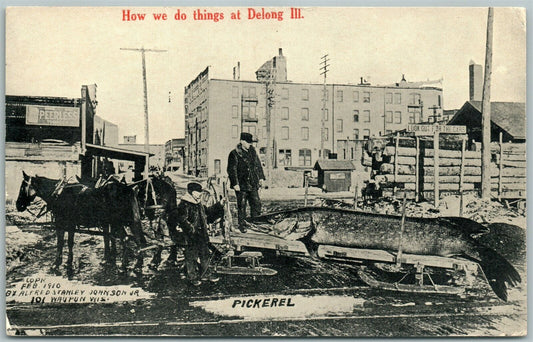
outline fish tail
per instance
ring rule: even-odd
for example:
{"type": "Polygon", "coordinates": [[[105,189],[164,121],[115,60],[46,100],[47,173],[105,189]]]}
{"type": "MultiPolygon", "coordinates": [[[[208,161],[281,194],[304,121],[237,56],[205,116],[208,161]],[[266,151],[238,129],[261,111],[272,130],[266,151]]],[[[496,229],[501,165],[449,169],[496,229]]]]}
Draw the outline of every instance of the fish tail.
{"type": "Polygon", "coordinates": [[[486,277],[489,284],[496,295],[502,300],[507,301],[507,286],[514,286],[521,282],[521,278],[519,274],[512,264],[511,264],[502,256],[492,249],[484,246],[479,246],[476,248],[479,255],[479,263],[486,277]]]}

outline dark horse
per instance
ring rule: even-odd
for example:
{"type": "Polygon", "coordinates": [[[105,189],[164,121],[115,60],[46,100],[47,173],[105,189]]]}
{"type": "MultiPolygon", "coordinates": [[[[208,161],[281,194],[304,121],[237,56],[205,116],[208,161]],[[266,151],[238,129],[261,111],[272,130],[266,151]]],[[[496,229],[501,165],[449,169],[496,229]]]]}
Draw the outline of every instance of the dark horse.
{"type": "MultiPolygon", "coordinates": [[[[104,235],[108,234],[120,236],[124,244],[124,256],[122,266],[126,272],[129,262],[129,255],[133,254],[131,244],[135,243],[138,250],[142,241],[142,234],[138,202],[134,191],[125,185],[115,181],[110,182],[99,188],[89,188],[79,183],[69,184],[65,181],[36,176],[30,176],[23,172],[23,178],[16,204],[17,210],[22,211],[26,210],[29,204],[38,196],[46,202],[47,208],[53,215],[57,237],[57,253],[53,268],[57,271],[62,262],[62,254],[64,243],[64,233],[68,232],[68,250],[67,268],[72,270],[74,237],[77,227],[83,226],[88,227],[103,227],[104,235]],[[124,227],[128,227],[132,234],[127,234],[124,227]]],[[[142,256],[139,251],[137,258],[136,271],[142,267],[142,256]]],[[[106,248],[106,257],[110,257],[108,248],[106,248]]]]}
{"type": "MultiPolygon", "coordinates": [[[[141,213],[150,220],[150,227],[154,232],[155,238],[163,239],[163,232],[160,220],[163,218],[167,226],[170,237],[174,244],[170,248],[170,253],[166,262],[170,265],[175,265],[177,261],[177,249],[181,242],[180,234],[177,230],[177,194],[172,182],[169,178],[163,175],[155,175],[134,184],[138,189],[138,198],[141,209],[141,213]],[[157,226],[153,226],[153,221],[157,221],[157,226]]],[[[161,261],[162,246],[158,246],[151,261],[151,267],[156,269],[161,261]]]]}

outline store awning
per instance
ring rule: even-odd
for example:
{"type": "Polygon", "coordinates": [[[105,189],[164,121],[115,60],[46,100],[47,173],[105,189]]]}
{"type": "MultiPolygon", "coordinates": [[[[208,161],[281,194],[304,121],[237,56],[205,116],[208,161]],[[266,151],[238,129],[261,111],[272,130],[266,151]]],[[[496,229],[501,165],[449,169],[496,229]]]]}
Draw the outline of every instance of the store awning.
{"type": "Polygon", "coordinates": [[[145,160],[149,156],[154,156],[154,154],[150,153],[119,148],[114,147],[97,145],[86,143],[86,155],[100,156],[105,157],[112,159],[124,160],[133,161],[145,160]]]}

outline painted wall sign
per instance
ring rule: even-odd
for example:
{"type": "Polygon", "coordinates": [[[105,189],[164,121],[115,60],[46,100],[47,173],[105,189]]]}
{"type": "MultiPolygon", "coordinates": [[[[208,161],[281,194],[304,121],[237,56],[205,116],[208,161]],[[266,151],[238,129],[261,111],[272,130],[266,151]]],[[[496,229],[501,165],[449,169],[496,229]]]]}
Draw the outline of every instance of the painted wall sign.
{"type": "Polygon", "coordinates": [[[451,134],[466,134],[466,126],[458,125],[446,125],[424,124],[409,124],[407,128],[407,132],[413,132],[417,135],[433,135],[435,132],[451,134]]]}
{"type": "Polygon", "coordinates": [[[77,107],[44,106],[43,106],[29,105],[26,108],[26,125],[62,126],[73,127],[78,127],[80,122],[80,109],[77,107]]]}
{"type": "Polygon", "coordinates": [[[345,179],[345,174],[343,173],[331,173],[329,176],[331,180],[336,180],[345,179]]]}

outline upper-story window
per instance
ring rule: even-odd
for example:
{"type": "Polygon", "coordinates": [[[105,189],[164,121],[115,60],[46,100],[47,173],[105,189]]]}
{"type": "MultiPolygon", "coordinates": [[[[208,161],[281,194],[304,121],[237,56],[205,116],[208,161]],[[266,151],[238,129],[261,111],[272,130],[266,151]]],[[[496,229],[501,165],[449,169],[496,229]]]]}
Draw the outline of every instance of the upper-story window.
{"type": "Polygon", "coordinates": [[[289,98],[289,89],[287,88],[282,88],[281,94],[281,98],[284,100],[288,100],[289,98]]]}
{"type": "Polygon", "coordinates": [[[354,102],[359,102],[359,91],[353,91],[353,96],[354,102]]]}
{"type": "Polygon", "coordinates": [[[343,91],[341,90],[337,90],[337,101],[339,102],[343,102],[343,91]]]}
{"type": "Polygon", "coordinates": [[[393,102],[393,94],[391,93],[386,93],[385,99],[385,103],[388,104],[392,104],[393,102]]]}
{"type": "Polygon", "coordinates": [[[363,95],[363,102],[368,103],[370,102],[370,92],[364,92],[363,95]]]}
{"type": "Polygon", "coordinates": [[[309,128],[307,127],[302,127],[301,130],[301,134],[302,140],[306,140],[305,141],[309,140],[309,128]]]}
{"type": "Polygon", "coordinates": [[[238,106],[234,105],[232,107],[232,118],[238,118],[238,106]]]}
{"type": "Polygon", "coordinates": [[[282,107],[281,110],[281,119],[284,120],[288,120],[289,118],[289,108],[287,107],[282,107]]]}
{"type": "Polygon", "coordinates": [[[394,103],[397,104],[401,104],[401,93],[395,93],[394,96],[394,103]]]}
{"type": "Polygon", "coordinates": [[[309,90],[307,89],[302,89],[302,100],[306,101],[309,100],[309,90]]]}
{"type": "Polygon", "coordinates": [[[304,121],[309,121],[309,109],[307,108],[302,108],[301,111],[301,120],[304,121]]]}
{"type": "Polygon", "coordinates": [[[364,110],[363,113],[363,122],[371,122],[370,114],[370,110],[364,110]]]}
{"type": "Polygon", "coordinates": [[[391,111],[386,111],[386,123],[393,123],[393,112],[391,111]]]}
{"type": "Polygon", "coordinates": [[[419,93],[411,93],[409,96],[409,104],[412,105],[420,105],[421,103],[421,97],[419,93]]]}
{"type": "Polygon", "coordinates": [[[401,115],[402,117],[401,111],[395,111],[394,114],[394,123],[399,124],[401,123],[401,115]]]}
{"type": "Polygon", "coordinates": [[[336,122],[336,132],[340,133],[343,132],[343,120],[341,119],[337,119],[336,122]]]}
{"type": "Polygon", "coordinates": [[[287,126],[283,126],[281,129],[281,136],[283,140],[288,140],[289,138],[289,127],[287,126]]]}

